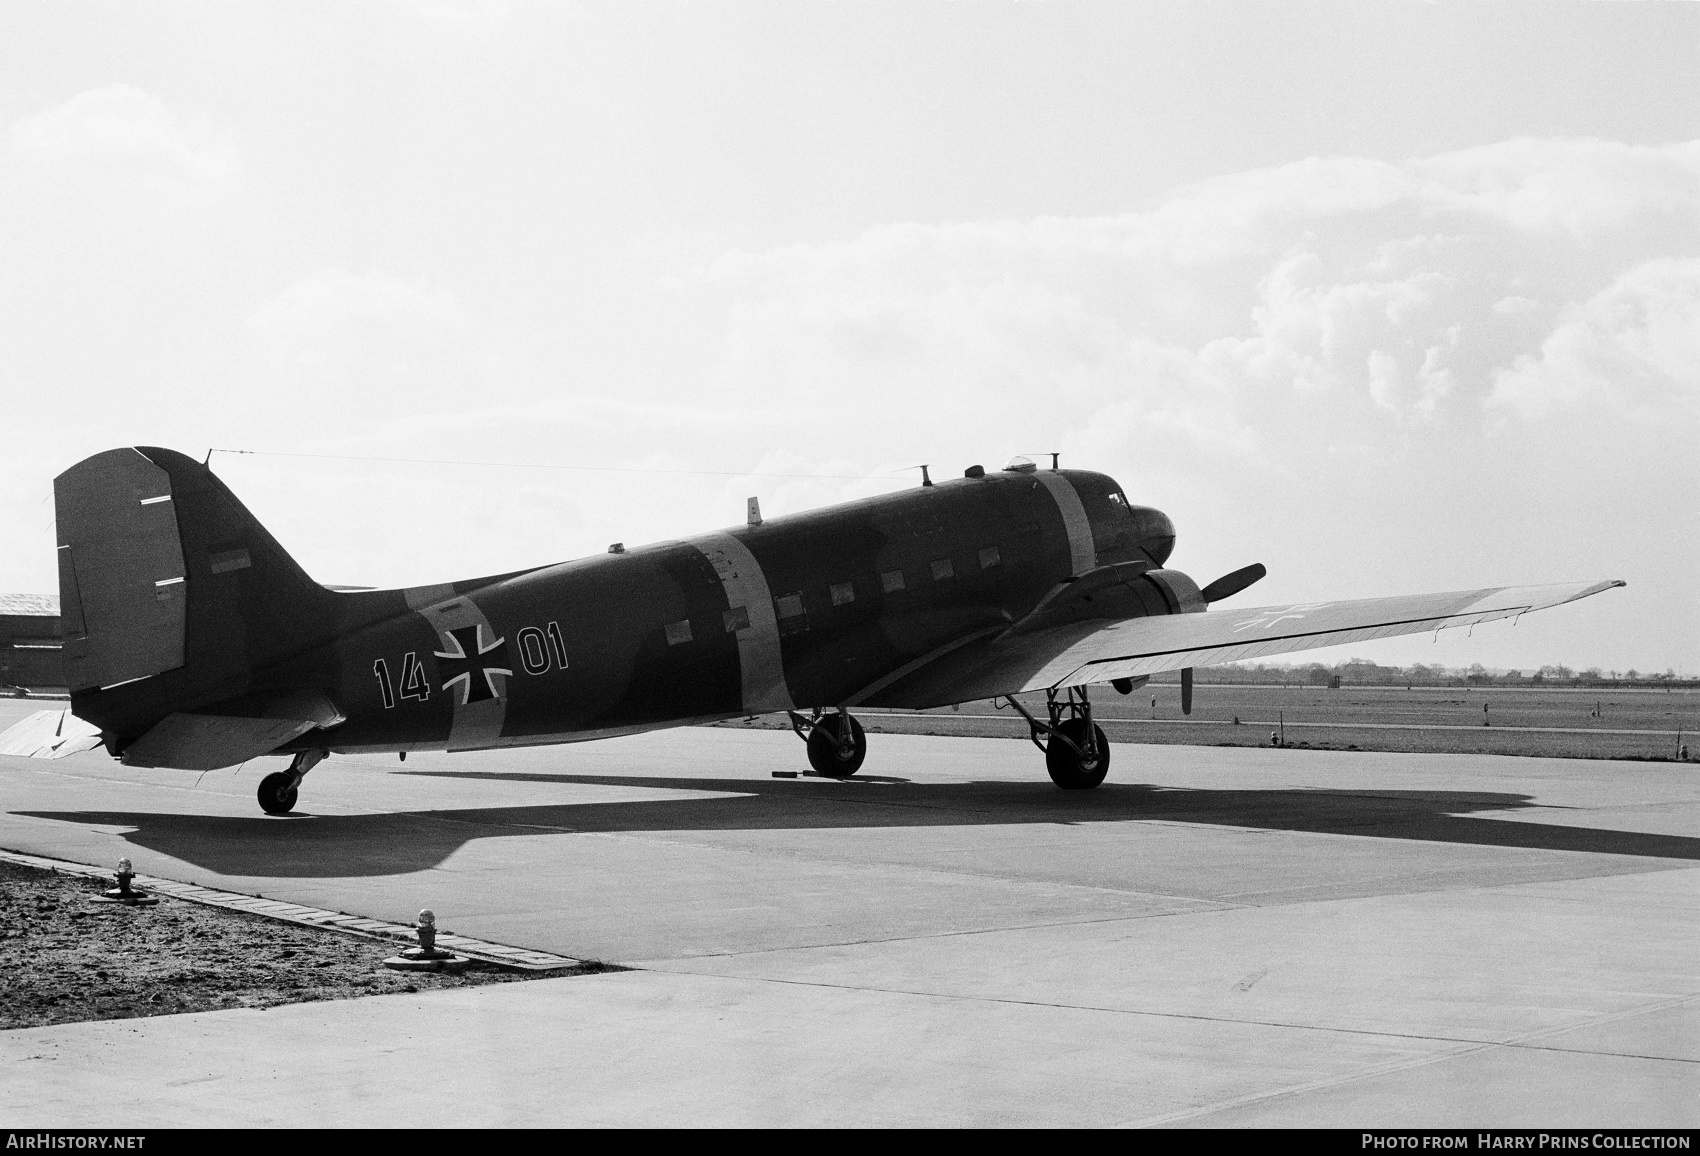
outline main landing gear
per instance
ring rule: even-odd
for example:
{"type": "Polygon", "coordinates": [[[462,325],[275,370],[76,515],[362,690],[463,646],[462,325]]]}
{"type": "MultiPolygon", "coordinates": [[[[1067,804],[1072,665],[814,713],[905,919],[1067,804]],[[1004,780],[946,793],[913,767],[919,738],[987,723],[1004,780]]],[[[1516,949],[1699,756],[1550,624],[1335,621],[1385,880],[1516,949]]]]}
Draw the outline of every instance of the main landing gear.
{"type": "Polygon", "coordinates": [[[327,757],[329,752],[323,748],[298,752],[294,757],[287,771],[271,773],[263,778],[257,790],[257,798],[264,812],[271,815],[289,814],[297,801],[299,785],[307,772],[315,765],[327,757]]]}
{"type": "Polygon", "coordinates": [[[866,756],[867,744],[863,727],[841,706],[834,714],[826,714],[818,707],[808,719],[794,711],[788,712],[794,731],[806,741],[809,763],[820,776],[836,779],[848,779],[858,771],[866,756]]]}
{"type": "Polygon", "coordinates": [[[1030,723],[1030,738],[1045,754],[1048,773],[1056,785],[1064,789],[1090,789],[1099,786],[1106,777],[1110,760],[1110,751],[1104,732],[1093,722],[1086,686],[1066,689],[1060,699],[1056,690],[1047,690],[1047,723],[1038,722],[1013,696],[1006,700],[1030,723]]]}

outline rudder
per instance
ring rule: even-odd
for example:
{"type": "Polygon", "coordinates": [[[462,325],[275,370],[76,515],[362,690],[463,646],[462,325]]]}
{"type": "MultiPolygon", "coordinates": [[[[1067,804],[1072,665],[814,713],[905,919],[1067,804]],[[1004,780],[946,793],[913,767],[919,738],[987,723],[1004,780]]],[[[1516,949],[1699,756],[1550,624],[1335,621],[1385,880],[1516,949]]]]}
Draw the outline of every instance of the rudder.
{"type": "Polygon", "coordinates": [[[172,500],[170,475],[134,448],[111,450],[87,459],[61,474],[54,483],[64,664],[68,684],[73,693],[128,682],[181,667],[184,663],[187,610],[184,557],[172,500]]]}

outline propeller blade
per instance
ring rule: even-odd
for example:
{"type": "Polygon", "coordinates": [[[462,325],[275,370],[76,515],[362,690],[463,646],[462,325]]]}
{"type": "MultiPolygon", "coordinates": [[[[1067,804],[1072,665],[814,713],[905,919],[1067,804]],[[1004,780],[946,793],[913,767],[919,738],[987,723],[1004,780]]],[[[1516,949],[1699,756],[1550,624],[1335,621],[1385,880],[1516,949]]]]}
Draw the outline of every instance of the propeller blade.
{"type": "Polygon", "coordinates": [[[1181,670],[1181,702],[1183,714],[1190,715],[1192,708],[1193,686],[1193,668],[1188,667],[1181,670]]]}
{"type": "Polygon", "coordinates": [[[1233,596],[1267,575],[1266,567],[1260,563],[1255,563],[1218,578],[1202,589],[1201,594],[1206,603],[1211,603],[1233,596]]]}

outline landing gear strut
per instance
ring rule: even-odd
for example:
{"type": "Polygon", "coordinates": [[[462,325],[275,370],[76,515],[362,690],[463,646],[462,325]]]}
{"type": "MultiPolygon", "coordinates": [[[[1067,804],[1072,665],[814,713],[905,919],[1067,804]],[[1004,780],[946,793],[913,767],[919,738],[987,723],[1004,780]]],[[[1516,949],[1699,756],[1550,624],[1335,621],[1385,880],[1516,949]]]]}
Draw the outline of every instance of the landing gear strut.
{"type": "Polygon", "coordinates": [[[1006,700],[1030,723],[1030,739],[1045,753],[1047,770],[1054,783],[1064,789],[1088,789],[1097,787],[1104,781],[1109,767],[1110,751],[1104,732],[1093,722],[1086,686],[1066,688],[1061,698],[1056,690],[1047,690],[1047,723],[1038,722],[1013,696],[1006,700]]]}
{"type": "Polygon", "coordinates": [[[298,752],[294,757],[287,771],[271,773],[263,778],[257,790],[257,798],[262,808],[267,814],[280,815],[289,813],[296,803],[300,784],[306,773],[315,765],[329,755],[327,750],[315,749],[298,752]]]}
{"type": "Polygon", "coordinates": [[[818,707],[809,719],[793,711],[788,712],[794,731],[806,741],[809,763],[820,776],[836,779],[848,779],[856,773],[865,759],[867,745],[863,727],[841,706],[834,714],[825,714],[818,707]]]}

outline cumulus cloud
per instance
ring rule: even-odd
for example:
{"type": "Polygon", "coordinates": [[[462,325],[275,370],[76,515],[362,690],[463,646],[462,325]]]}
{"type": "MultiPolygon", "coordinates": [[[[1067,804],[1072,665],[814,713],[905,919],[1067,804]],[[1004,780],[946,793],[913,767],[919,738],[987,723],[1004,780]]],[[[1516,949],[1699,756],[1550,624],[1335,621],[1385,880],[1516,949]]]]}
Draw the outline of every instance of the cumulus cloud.
{"type": "MultiPolygon", "coordinates": [[[[428,465],[355,476],[326,466],[325,502],[299,502],[294,481],[277,480],[281,509],[319,518],[338,492],[362,495],[339,514],[379,562],[350,557],[332,567],[341,578],[425,580],[444,564],[445,542],[388,526],[353,529],[386,485],[468,537],[452,570],[507,567],[734,522],[752,492],[771,516],[907,483],[899,468],[930,460],[935,475],[1004,453],[1064,451],[1065,463],[1107,470],[1183,522],[1182,565],[1207,577],[1254,559],[1271,565],[1271,600],[1608,575],[1593,559],[1643,556],[1645,496],[1680,505],[1670,449],[1694,431],[1700,283],[1700,151],[1688,144],[1649,149],[1594,141],[1517,142],[1401,163],[1322,158],[1201,183],[1123,216],[887,225],[844,240],[729,253],[670,273],[676,315],[719,339],[705,364],[680,356],[678,378],[596,389],[450,293],[394,274],[326,268],[287,287],[252,313],[247,330],[270,368],[272,394],[308,412],[320,452],[451,461],[600,464],[632,470],[751,469],[732,479],[637,472],[509,471],[428,465]],[[1586,556],[1552,530],[1592,507],[1586,556]]],[[[686,341],[658,326],[655,342],[686,341]]]]}
{"type": "Polygon", "coordinates": [[[1517,140],[1402,163],[1320,157],[1197,184],[1141,211],[1118,216],[886,226],[845,241],[725,255],[698,271],[696,290],[723,298],[727,323],[721,385],[730,397],[778,389],[795,398],[850,395],[948,414],[973,427],[978,413],[1047,410],[1077,432],[1139,416],[1206,453],[1225,444],[1273,463],[1301,436],[1368,450],[1385,437],[1472,434],[1500,418],[1624,389],[1653,410],[1692,392],[1694,302],[1691,259],[1700,256],[1700,141],[1653,148],[1593,140],[1517,140]]]}
{"type": "Polygon", "coordinates": [[[80,93],[61,105],[23,118],[12,125],[8,134],[8,150],[14,160],[61,161],[76,159],[117,159],[140,167],[143,181],[157,191],[170,195],[211,196],[232,179],[236,169],[236,149],[204,122],[187,122],[175,114],[156,96],[129,85],[113,84],[80,93]]]}
{"type": "Polygon", "coordinates": [[[1607,409],[1653,422],[1680,413],[1692,419],[1700,409],[1700,258],[1664,259],[1639,265],[1584,302],[1569,305],[1558,327],[1542,342],[1539,352],[1520,355],[1512,366],[1496,373],[1491,401],[1530,416],[1544,416],[1571,408],[1607,409]]]}

